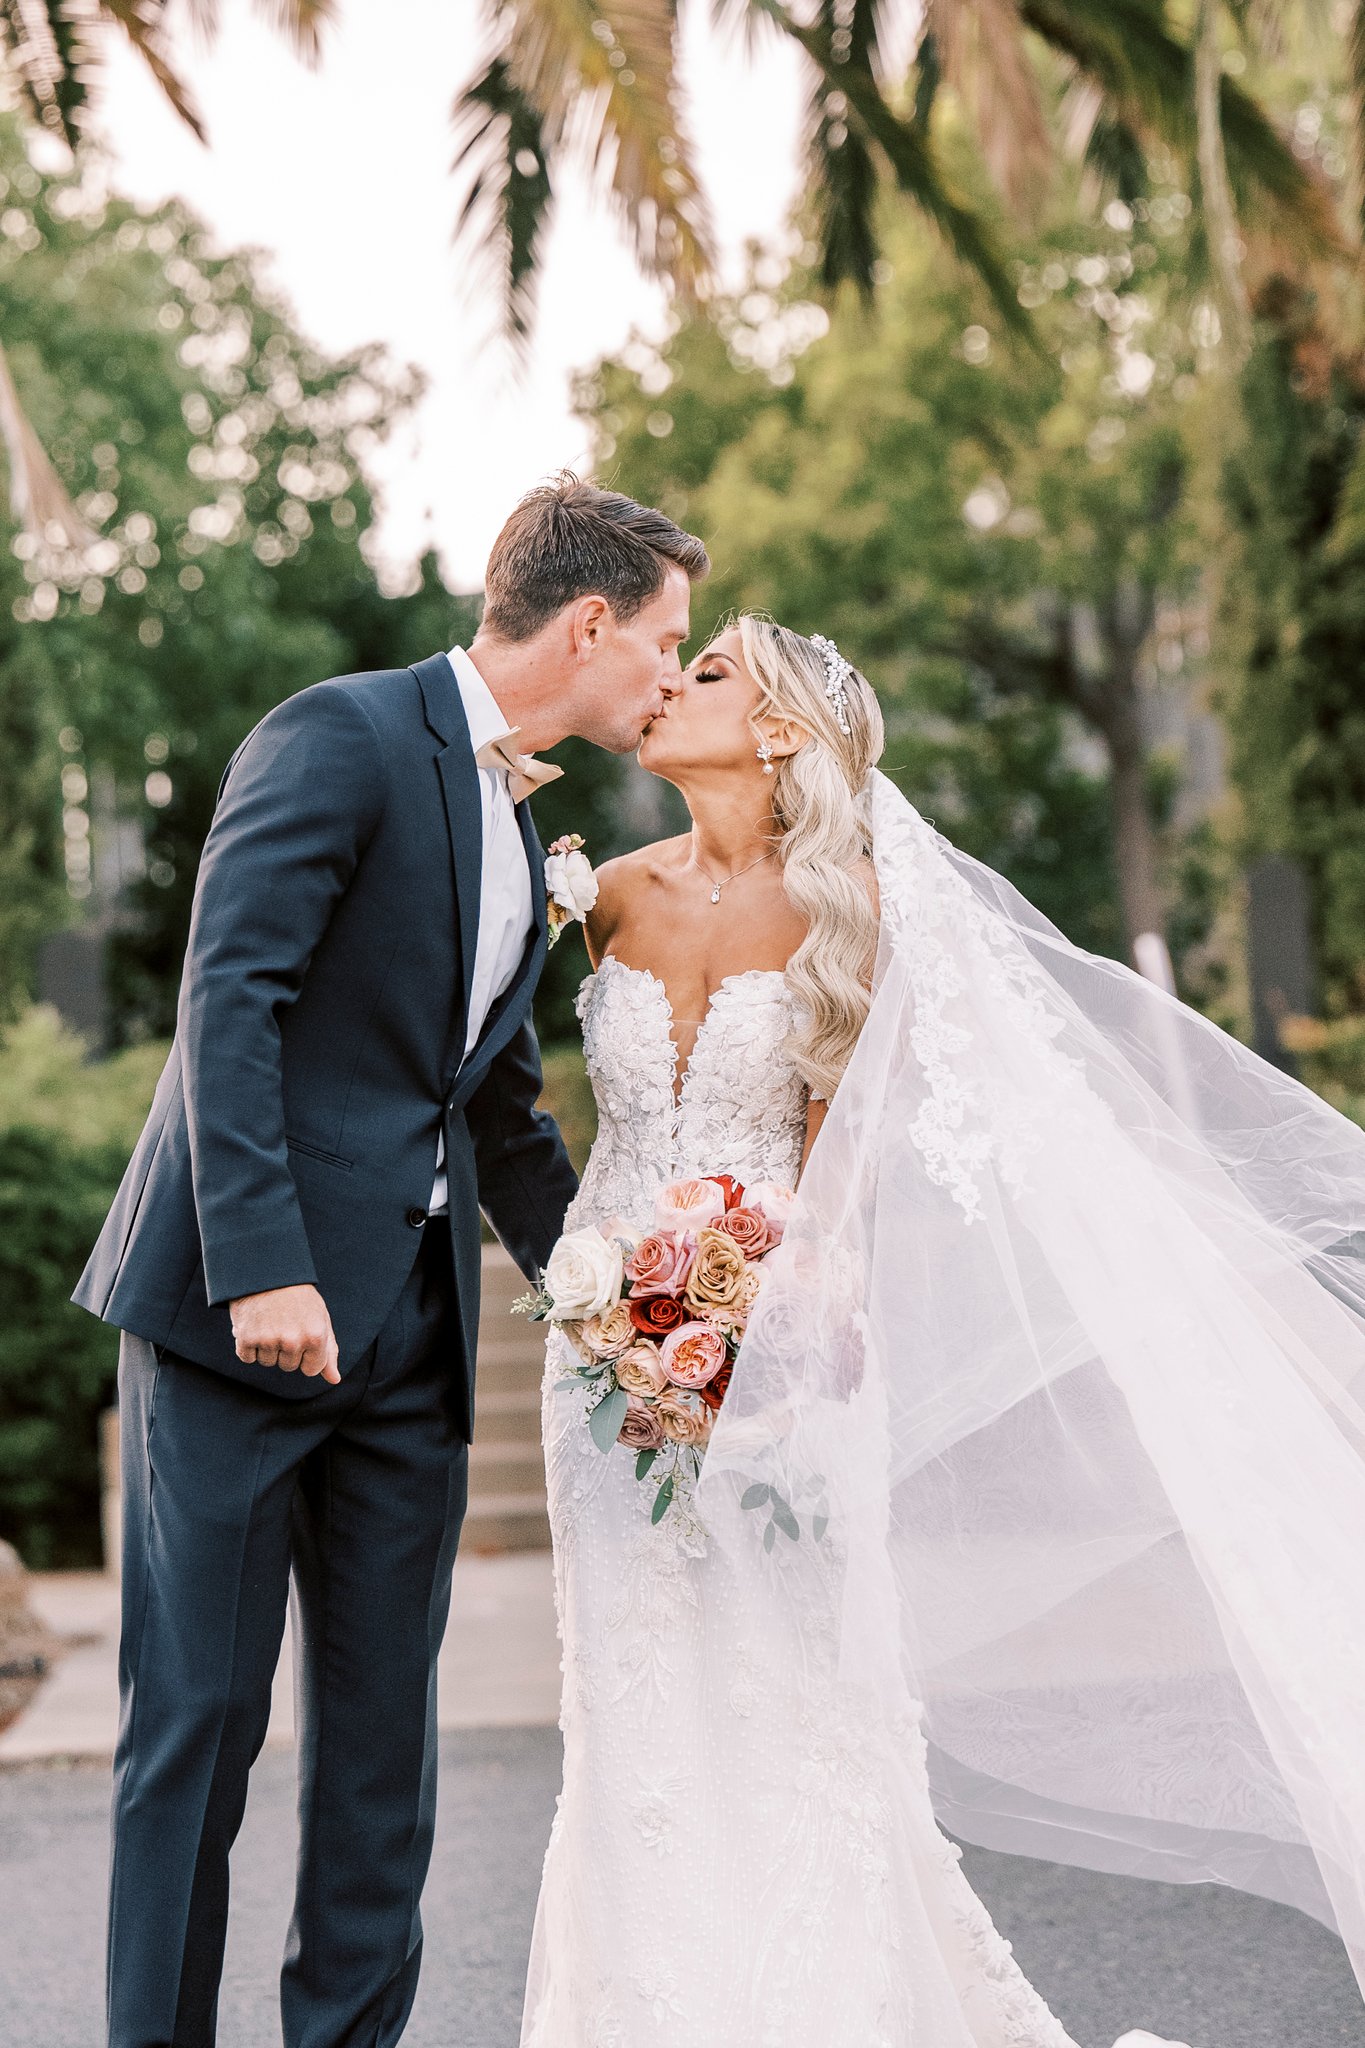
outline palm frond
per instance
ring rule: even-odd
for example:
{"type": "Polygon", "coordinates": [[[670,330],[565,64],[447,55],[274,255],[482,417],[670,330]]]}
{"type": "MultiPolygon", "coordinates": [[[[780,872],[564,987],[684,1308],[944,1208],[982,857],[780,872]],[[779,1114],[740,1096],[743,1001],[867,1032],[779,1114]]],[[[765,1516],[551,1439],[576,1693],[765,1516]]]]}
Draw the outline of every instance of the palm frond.
{"type": "MultiPolygon", "coordinates": [[[[256,0],[257,12],[264,16],[271,29],[292,44],[297,55],[307,64],[316,63],[322,54],[324,36],[339,17],[339,0],[256,0]]],[[[205,43],[212,43],[218,35],[221,21],[221,0],[182,0],[183,9],[194,29],[205,43]]]]}
{"type": "Polygon", "coordinates": [[[1046,180],[1053,153],[1039,85],[1028,54],[1018,0],[927,0],[926,19],[945,80],[955,89],[969,113],[988,168],[999,190],[1013,207],[1020,210],[1037,197],[1046,180]]]}
{"type": "Polygon", "coordinates": [[[0,53],[26,113],[40,125],[72,144],[88,105],[90,80],[97,54],[89,40],[89,25],[59,0],[0,0],[0,53]]]}
{"type": "MultiPolygon", "coordinates": [[[[879,250],[875,221],[879,183],[878,167],[863,129],[850,121],[847,97],[822,74],[815,73],[807,111],[806,187],[813,200],[815,234],[821,249],[821,280],[831,289],[850,281],[867,297],[872,293],[879,250]]],[[[829,0],[821,0],[827,20],[833,11],[829,0]]]]}
{"type": "Polygon", "coordinates": [[[99,0],[101,12],[123,29],[130,43],[146,65],[172,107],[201,142],[207,139],[202,119],[190,91],[172,66],[164,30],[165,0],[99,0]]]}
{"type": "Polygon", "coordinates": [[[508,33],[507,51],[514,80],[540,114],[550,151],[578,154],[613,195],[643,271],[665,277],[685,293],[695,292],[709,279],[713,262],[710,225],[689,145],[677,119],[676,16],[670,0],[508,0],[501,16],[508,33]]]}
{"type": "Polygon", "coordinates": [[[321,58],[324,36],[339,16],[338,0],[258,0],[258,11],[265,16],[273,30],[290,42],[302,60],[311,65],[321,58]]]}
{"type": "Polygon", "coordinates": [[[1355,0],[1346,37],[1346,51],[1353,116],[1353,190],[1358,225],[1365,229],[1365,0],[1355,0]]]}
{"type": "Polygon", "coordinates": [[[849,129],[859,132],[884,160],[898,186],[933,221],[960,259],[982,279],[1007,325],[1036,342],[1035,331],[1020,303],[1002,256],[981,216],[951,192],[926,135],[914,122],[899,115],[884,96],[870,63],[858,64],[836,58],[829,31],[819,21],[806,25],[793,18],[777,0],[756,0],[770,10],[786,32],[803,48],[827,86],[841,93],[847,104],[849,129]]]}
{"type": "Polygon", "coordinates": [[[548,155],[539,114],[515,83],[506,56],[497,56],[458,97],[454,112],[457,151],[452,168],[458,173],[468,170],[472,178],[457,222],[456,235],[475,232],[483,258],[497,269],[508,334],[519,347],[528,340],[533,309],[533,286],[552,199],[548,155]]]}
{"type": "Polygon", "coordinates": [[[33,535],[50,555],[73,554],[90,544],[96,536],[77,510],[46,453],[19,400],[5,352],[0,345],[0,436],[8,459],[11,512],[16,523],[33,535]]]}
{"type": "MultiPolygon", "coordinates": [[[[1191,48],[1170,33],[1161,0],[1018,0],[1023,21],[1100,87],[1115,114],[1141,136],[1161,138],[1191,162],[1197,145],[1191,48]]],[[[1296,156],[1257,102],[1226,74],[1220,81],[1221,121],[1231,183],[1243,203],[1313,252],[1327,254],[1343,247],[1328,182],[1296,156]]]]}

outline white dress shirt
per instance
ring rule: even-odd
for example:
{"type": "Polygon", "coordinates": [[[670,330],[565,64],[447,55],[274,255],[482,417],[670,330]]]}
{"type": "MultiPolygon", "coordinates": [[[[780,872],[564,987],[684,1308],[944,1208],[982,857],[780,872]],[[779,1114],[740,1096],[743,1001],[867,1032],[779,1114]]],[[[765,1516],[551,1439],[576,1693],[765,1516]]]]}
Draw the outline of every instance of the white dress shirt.
{"type": "MultiPolygon", "coordinates": [[[[464,1051],[467,1058],[478,1041],[491,1008],[513,978],[531,929],[534,915],[530,873],[505,767],[479,762],[482,833],[480,911],[464,1051]]],[[[471,744],[476,757],[490,742],[505,737],[511,729],[469,654],[457,645],[449,654],[467,719],[471,744]]],[[[435,1183],[428,1208],[431,1215],[443,1212],[448,1206],[443,1133],[438,1138],[435,1183]]]]}

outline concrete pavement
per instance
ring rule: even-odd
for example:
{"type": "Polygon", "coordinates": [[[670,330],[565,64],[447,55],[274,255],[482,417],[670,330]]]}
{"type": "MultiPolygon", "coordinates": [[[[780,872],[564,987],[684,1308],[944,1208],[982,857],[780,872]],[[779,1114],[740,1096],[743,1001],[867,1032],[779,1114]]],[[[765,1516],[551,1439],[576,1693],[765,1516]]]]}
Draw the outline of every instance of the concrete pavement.
{"type": "MultiPolygon", "coordinates": [[[[1365,2017],[1339,1943],[1301,1915],[1211,1887],[1172,1888],[967,1850],[963,1866],[1029,1973],[1082,2048],[1109,2048],[1126,2028],[1139,2026],[1196,2048],[1363,2048],[1365,2017]]],[[[559,1779],[559,1743],[553,1729],[454,1730],[443,1737],[439,1830],[424,1907],[427,1934],[422,1987],[404,2048],[516,2048],[522,1983],[539,1873],[559,1779]]],[[[92,2048],[99,2041],[107,1774],[100,1766],[46,1766],[0,1773],[0,2038],[7,2048],[92,2048]]],[[[220,2038],[224,2048],[279,2048],[275,1984],[289,1908],[294,1823],[292,1758],[274,1748],[257,1765],[245,1827],[234,1858],[234,1909],[227,1954],[220,2038]]]]}
{"type": "MultiPolygon", "coordinates": [[[[462,1558],[455,1574],[452,1619],[440,1665],[441,1803],[436,1851],[426,1901],[427,1944],[422,1989],[404,2048],[516,2048],[522,1982],[539,1872],[559,1781],[558,1668],[549,1559],[544,1553],[462,1558]]],[[[1212,1887],[1173,1887],[1104,1877],[968,1848],[963,1864],[1021,1961],[1082,2048],[1109,2048],[1127,2028],[1141,2028],[1194,2048],[1365,2048],[1365,2011],[1338,1941],[1296,1913],[1212,1887]]],[[[0,1740],[0,1877],[0,2043],[5,2048],[91,2048],[99,2040],[108,1775],[115,1728],[117,1589],[93,1575],[62,1575],[34,1581],[34,1606],[69,1649],[27,1713],[0,1740]]],[[[287,1656],[277,1681],[270,1743],[254,1775],[245,1827],[234,1858],[234,1899],[220,2033],[223,2048],[279,2048],[274,1987],[287,1919],[294,1844],[292,1717],[287,1656]]]]}

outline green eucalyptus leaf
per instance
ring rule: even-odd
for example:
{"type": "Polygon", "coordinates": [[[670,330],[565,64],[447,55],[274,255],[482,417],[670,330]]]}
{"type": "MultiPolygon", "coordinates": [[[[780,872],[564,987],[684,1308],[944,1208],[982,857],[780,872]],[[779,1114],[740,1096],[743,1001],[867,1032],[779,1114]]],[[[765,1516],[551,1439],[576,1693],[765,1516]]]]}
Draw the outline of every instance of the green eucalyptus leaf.
{"type": "Polygon", "coordinates": [[[759,1483],[750,1486],[742,1496],[740,1505],[743,1510],[754,1510],[768,1503],[771,1489],[765,1484],[759,1483]]]}
{"type": "Polygon", "coordinates": [[[773,1509],[772,1522],[778,1528],[793,1542],[799,1540],[799,1525],[795,1516],[785,1503],[780,1503],[775,1500],[773,1509]]]}
{"type": "Polygon", "coordinates": [[[671,1475],[660,1485],[651,1515],[651,1522],[656,1525],[660,1522],[672,1503],[674,1495],[674,1480],[671,1475]]]}
{"type": "Polygon", "coordinates": [[[589,1427],[594,1441],[602,1452],[608,1452],[616,1444],[626,1412],[628,1397],[625,1390],[618,1387],[608,1394],[593,1410],[589,1419],[589,1427]]]}
{"type": "Polygon", "coordinates": [[[775,1527],[771,1520],[765,1527],[763,1540],[765,1552],[772,1552],[775,1540],[775,1527]]]}
{"type": "Polygon", "coordinates": [[[659,1454],[658,1449],[642,1449],[637,1456],[635,1472],[636,1480],[642,1480],[646,1477],[659,1454]]]}
{"type": "Polygon", "coordinates": [[[816,1515],[813,1520],[813,1531],[814,1539],[818,1542],[822,1540],[828,1527],[829,1517],[824,1515],[816,1515]]]}

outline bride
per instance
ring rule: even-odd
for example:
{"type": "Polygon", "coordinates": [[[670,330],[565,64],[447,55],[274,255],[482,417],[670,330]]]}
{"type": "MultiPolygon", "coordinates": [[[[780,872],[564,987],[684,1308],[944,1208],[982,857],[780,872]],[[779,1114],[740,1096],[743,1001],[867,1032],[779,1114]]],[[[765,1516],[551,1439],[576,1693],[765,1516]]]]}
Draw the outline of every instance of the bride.
{"type": "Polygon", "coordinates": [[[1070,2037],[1020,1972],[941,1832],[1115,1871],[1231,1882],[1313,1911],[1365,1955],[1365,1784],[1357,1756],[1365,1661],[1353,1590],[1365,1523],[1360,1393],[1364,1378],[1365,1141],[1329,1109],[1122,968],[1077,952],[998,879],[955,854],[876,771],[883,729],[872,689],[829,643],[744,615],[691,664],[642,739],[640,762],[684,793],[693,829],[603,867],[578,1005],[600,1130],[566,1228],[649,1233],[665,1184],[703,1175],[798,1189],[692,1490],[659,1514],[627,1451],[595,1442],[576,1356],[558,1328],[547,1346],[545,1442],[563,1656],[565,1779],[544,1868],[521,2039],[530,2048],[1068,2048],[1070,2037]]]}

